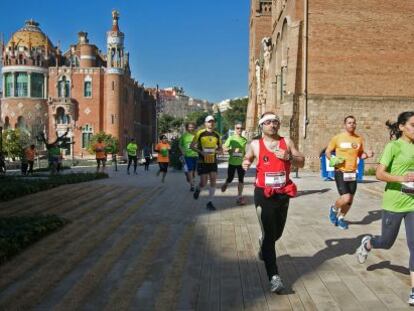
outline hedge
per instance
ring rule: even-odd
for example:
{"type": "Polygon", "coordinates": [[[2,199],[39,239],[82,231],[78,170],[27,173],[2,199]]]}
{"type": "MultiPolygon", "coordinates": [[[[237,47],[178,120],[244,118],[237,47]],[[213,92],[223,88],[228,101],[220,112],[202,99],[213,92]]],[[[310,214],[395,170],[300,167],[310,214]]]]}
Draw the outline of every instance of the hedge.
{"type": "Polygon", "coordinates": [[[43,216],[6,217],[0,217],[0,265],[18,253],[43,237],[65,225],[67,221],[55,215],[45,215],[43,216]]]}
{"type": "Polygon", "coordinates": [[[26,179],[7,176],[0,177],[0,201],[7,201],[26,195],[54,188],[66,184],[72,184],[106,178],[109,176],[105,173],[72,173],[70,174],[66,174],[51,176],[45,179],[27,178],[26,179]]]}

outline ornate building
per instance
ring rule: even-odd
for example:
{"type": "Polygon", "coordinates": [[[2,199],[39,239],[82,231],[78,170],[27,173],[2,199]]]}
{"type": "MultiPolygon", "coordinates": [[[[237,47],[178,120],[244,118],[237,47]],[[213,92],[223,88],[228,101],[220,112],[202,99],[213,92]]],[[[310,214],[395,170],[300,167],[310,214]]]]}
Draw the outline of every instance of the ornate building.
{"type": "Polygon", "coordinates": [[[414,32],[414,24],[409,22],[414,12],[414,2],[393,0],[342,0],[332,1],[310,0],[251,0],[252,9],[250,29],[250,40],[257,44],[250,47],[249,85],[250,89],[247,130],[251,133],[256,132],[258,116],[265,110],[275,110],[281,117],[281,131],[283,135],[291,137],[308,158],[307,165],[312,168],[318,168],[318,155],[332,136],[342,130],[344,116],[355,115],[358,125],[357,132],[365,138],[365,145],[378,155],[389,138],[385,126],[386,119],[395,120],[399,112],[414,109],[414,40],[409,40],[414,32]],[[266,31],[254,27],[254,23],[264,15],[271,4],[271,20],[266,31]]]}
{"type": "Polygon", "coordinates": [[[155,124],[155,98],[132,78],[129,63],[129,55],[124,48],[124,33],[119,30],[119,12],[112,11],[112,27],[107,33],[107,42],[106,53],[102,53],[95,44],[90,43],[86,32],[78,32],[78,43],[71,45],[67,52],[62,52],[59,47],[54,46],[48,37],[41,30],[38,23],[32,20],[26,22],[25,26],[14,33],[2,51],[3,61],[3,96],[1,100],[1,119],[5,128],[21,128],[30,134],[33,140],[40,131],[45,131],[50,140],[69,129],[69,137],[74,143],[72,148],[65,153],[69,155],[82,156],[87,154],[86,150],[91,136],[96,133],[102,131],[119,138],[121,151],[130,137],[135,137],[140,145],[154,142],[156,133],[155,124]]]}

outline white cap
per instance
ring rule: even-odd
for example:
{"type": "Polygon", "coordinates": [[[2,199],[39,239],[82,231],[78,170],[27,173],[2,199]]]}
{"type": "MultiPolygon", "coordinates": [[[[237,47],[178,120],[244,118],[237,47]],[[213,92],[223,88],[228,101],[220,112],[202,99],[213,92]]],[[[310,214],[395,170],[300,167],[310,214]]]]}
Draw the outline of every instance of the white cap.
{"type": "Polygon", "coordinates": [[[210,115],[205,118],[205,122],[208,122],[212,120],[215,121],[214,117],[210,115]]]}

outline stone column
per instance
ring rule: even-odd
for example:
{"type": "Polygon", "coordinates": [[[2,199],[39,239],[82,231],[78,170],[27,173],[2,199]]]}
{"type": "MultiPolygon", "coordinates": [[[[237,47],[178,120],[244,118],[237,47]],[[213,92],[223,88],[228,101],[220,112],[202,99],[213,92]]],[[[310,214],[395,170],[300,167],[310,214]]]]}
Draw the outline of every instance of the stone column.
{"type": "Polygon", "coordinates": [[[46,73],[44,75],[44,87],[43,85],[44,91],[43,98],[47,99],[48,97],[48,77],[46,73]]]}
{"type": "Polygon", "coordinates": [[[3,99],[4,98],[6,97],[6,79],[5,81],[6,77],[6,74],[3,74],[2,81],[3,99]]]}
{"type": "Polygon", "coordinates": [[[31,88],[32,80],[31,82],[32,72],[27,72],[28,78],[28,88],[27,95],[30,99],[31,95],[31,88]]]}

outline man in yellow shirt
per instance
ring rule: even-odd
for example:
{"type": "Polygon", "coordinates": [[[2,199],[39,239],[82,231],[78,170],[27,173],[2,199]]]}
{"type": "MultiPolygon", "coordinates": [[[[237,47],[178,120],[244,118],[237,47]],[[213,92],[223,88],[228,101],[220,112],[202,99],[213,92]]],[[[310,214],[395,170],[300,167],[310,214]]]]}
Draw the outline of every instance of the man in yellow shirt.
{"type": "Polygon", "coordinates": [[[330,142],[326,150],[326,156],[335,168],[335,178],[336,184],[340,197],[336,200],[335,204],[330,207],[329,217],[331,222],[332,223],[342,229],[348,229],[348,224],[344,218],[352,204],[357,187],[357,182],[356,175],[358,159],[366,159],[373,156],[373,152],[369,151],[365,152],[363,146],[363,139],[355,133],[356,125],[356,120],[354,116],[347,116],[344,120],[344,125],[345,131],[333,137],[330,142]],[[335,151],[335,157],[331,154],[335,151]]]}

